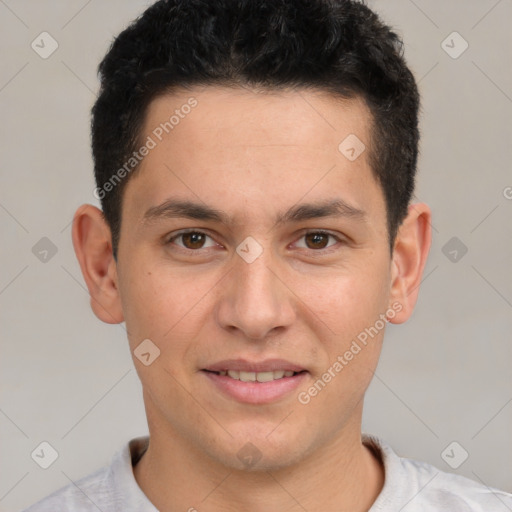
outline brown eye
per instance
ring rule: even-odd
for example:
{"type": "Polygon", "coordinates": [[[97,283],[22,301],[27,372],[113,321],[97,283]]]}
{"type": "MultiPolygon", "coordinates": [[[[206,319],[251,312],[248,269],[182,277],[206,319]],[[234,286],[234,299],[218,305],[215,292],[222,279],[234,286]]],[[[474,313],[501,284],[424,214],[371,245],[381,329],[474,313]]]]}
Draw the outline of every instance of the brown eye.
{"type": "Polygon", "coordinates": [[[211,237],[200,231],[195,231],[191,231],[183,232],[177,234],[168,240],[167,244],[169,245],[174,243],[180,247],[190,250],[197,250],[209,247],[211,247],[216,244],[212,241],[209,246],[205,246],[206,239],[211,239],[211,237]],[[181,240],[181,243],[174,242],[181,240]]]}
{"type": "Polygon", "coordinates": [[[305,235],[305,238],[307,242],[308,248],[317,249],[322,249],[327,246],[328,240],[331,235],[325,233],[319,232],[313,232],[305,235]]]}
{"type": "Polygon", "coordinates": [[[201,248],[204,243],[205,238],[205,234],[194,232],[186,233],[181,235],[183,241],[185,246],[190,249],[197,249],[201,248]]]}
{"type": "Polygon", "coordinates": [[[316,231],[311,231],[307,232],[301,237],[300,242],[297,246],[301,248],[306,249],[312,250],[316,252],[319,252],[332,246],[336,245],[336,242],[342,242],[342,240],[333,234],[325,231],[318,230],[316,231]],[[334,243],[329,241],[330,238],[334,243]]]}

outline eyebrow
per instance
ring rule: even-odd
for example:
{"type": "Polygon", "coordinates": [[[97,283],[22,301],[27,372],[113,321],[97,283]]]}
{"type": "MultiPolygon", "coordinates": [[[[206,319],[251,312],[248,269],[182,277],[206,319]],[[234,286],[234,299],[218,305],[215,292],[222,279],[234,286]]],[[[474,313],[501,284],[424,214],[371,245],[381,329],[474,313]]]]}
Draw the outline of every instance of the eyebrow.
{"type": "MultiPolygon", "coordinates": [[[[150,208],[145,213],[142,220],[143,225],[151,224],[162,220],[174,218],[185,218],[222,223],[226,225],[233,225],[233,218],[225,212],[207,205],[187,200],[182,200],[174,198],[170,198],[161,204],[150,208]]],[[[282,224],[320,218],[331,217],[340,218],[345,217],[360,221],[366,220],[366,212],[351,205],[339,198],[331,200],[295,205],[284,212],[277,214],[274,227],[282,224]]]]}

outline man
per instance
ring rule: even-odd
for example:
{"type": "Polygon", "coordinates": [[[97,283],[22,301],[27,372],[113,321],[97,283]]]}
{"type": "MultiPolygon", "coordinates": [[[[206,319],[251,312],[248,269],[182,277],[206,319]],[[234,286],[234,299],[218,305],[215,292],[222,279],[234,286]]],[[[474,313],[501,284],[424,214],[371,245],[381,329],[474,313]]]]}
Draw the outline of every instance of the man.
{"type": "Polygon", "coordinates": [[[97,318],[108,323],[126,322],[130,348],[142,385],[150,436],[130,440],[108,466],[60,490],[27,510],[213,511],[489,511],[512,510],[512,495],[442,471],[425,463],[399,458],[383,440],[360,432],[364,396],[378,361],[387,322],[404,323],[413,311],[431,241],[430,210],[424,203],[411,204],[417,158],[419,97],[414,78],[403,60],[399,38],[361,2],[338,0],[222,0],[214,2],[172,0],[157,2],[117,37],[100,66],[101,90],[93,109],[92,144],[100,210],[88,204],[77,209],[73,224],[73,243],[97,318]]]}

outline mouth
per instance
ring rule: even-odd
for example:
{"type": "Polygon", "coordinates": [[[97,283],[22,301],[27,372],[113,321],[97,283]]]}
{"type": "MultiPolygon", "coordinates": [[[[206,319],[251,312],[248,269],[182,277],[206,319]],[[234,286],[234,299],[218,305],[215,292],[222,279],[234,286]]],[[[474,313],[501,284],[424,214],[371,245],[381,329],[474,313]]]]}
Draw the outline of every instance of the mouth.
{"type": "Polygon", "coordinates": [[[305,368],[281,359],[275,359],[258,362],[251,362],[240,359],[222,361],[202,369],[201,373],[207,377],[209,382],[213,384],[213,389],[218,390],[226,398],[234,399],[239,402],[253,404],[265,404],[275,402],[285,398],[303,382],[309,372],[305,368]]]}
{"type": "Polygon", "coordinates": [[[286,378],[292,377],[300,373],[303,373],[307,370],[304,370],[297,372],[290,370],[281,370],[253,372],[249,371],[229,370],[214,371],[208,370],[204,370],[204,371],[222,376],[226,376],[234,380],[238,380],[244,382],[256,382],[263,383],[286,378]]]}

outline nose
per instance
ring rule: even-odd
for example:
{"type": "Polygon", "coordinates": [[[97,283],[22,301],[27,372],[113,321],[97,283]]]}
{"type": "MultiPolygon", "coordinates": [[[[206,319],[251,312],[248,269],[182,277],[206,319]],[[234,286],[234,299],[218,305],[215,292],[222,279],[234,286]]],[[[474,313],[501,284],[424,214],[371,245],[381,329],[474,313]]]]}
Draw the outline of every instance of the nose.
{"type": "Polygon", "coordinates": [[[287,328],[293,323],[296,313],[294,306],[294,295],[286,281],[285,273],[272,257],[270,250],[266,247],[262,254],[253,261],[249,263],[237,254],[234,255],[235,260],[231,269],[223,280],[223,286],[217,309],[217,320],[222,328],[251,340],[264,340],[287,328]]]}

